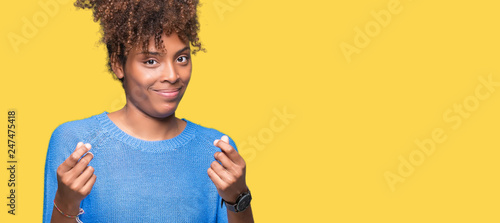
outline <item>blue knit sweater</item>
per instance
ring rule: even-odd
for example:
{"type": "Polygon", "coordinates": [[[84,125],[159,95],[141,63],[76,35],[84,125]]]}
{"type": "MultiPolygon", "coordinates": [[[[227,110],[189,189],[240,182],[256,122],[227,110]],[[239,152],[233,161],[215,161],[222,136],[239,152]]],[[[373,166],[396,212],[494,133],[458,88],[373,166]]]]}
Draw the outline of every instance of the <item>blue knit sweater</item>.
{"type": "MultiPolygon", "coordinates": [[[[148,141],[139,139],[129,135],[117,127],[107,116],[108,111],[85,119],[67,122],[57,127],[52,134],[47,153],[45,168],[43,222],[50,222],[57,185],[56,169],[74,150],[78,142],[91,143],[94,157],[90,164],[94,168],[97,179],[90,194],[82,201],[80,207],[84,209],[85,213],[79,217],[83,223],[100,222],[227,222],[227,215],[225,206],[221,208],[221,199],[215,186],[208,176],[207,170],[214,159],[213,153],[221,150],[213,145],[214,139],[220,139],[223,134],[217,130],[204,127],[184,119],[188,123],[182,133],[172,139],[157,141],[148,141]]],[[[234,142],[230,138],[230,144],[236,149],[234,142]]]]}

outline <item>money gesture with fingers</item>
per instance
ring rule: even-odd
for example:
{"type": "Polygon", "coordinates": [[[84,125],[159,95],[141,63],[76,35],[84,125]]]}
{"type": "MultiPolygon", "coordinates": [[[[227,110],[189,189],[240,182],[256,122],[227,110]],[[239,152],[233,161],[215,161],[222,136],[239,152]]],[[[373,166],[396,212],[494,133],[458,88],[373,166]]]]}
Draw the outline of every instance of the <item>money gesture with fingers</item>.
{"type": "Polygon", "coordinates": [[[79,211],[80,202],[89,194],[96,180],[96,174],[95,176],[93,167],[87,165],[93,158],[93,154],[89,151],[92,145],[79,142],[74,151],[57,169],[57,175],[58,187],[54,202],[69,215],[77,215],[79,211]]]}
{"type": "Polygon", "coordinates": [[[220,148],[221,152],[214,153],[215,161],[213,161],[207,171],[210,178],[215,185],[220,196],[226,201],[230,203],[235,203],[239,195],[244,192],[249,191],[245,181],[246,164],[244,160],[236,150],[230,145],[228,136],[224,135],[220,140],[215,140],[214,145],[220,148]]]}

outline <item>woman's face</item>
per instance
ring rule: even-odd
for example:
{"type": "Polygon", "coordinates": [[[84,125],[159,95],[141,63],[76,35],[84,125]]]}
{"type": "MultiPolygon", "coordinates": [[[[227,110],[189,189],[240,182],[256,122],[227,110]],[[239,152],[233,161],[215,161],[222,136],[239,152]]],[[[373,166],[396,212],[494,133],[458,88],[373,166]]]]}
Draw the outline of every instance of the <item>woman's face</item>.
{"type": "Polygon", "coordinates": [[[147,51],[143,51],[140,47],[135,47],[130,51],[126,61],[124,70],[116,66],[115,73],[118,78],[122,78],[127,100],[127,106],[133,106],[147,115],[158,118],[164,118],[174,114],[177,107],[185,92],[190,79],[192,66],[191,62],[189,45],[180,40],[176,33],[172,33],[170,36],[162,35],[164,47],[164,52],[155,48],[154,39],[150,40],[147,51]]]}

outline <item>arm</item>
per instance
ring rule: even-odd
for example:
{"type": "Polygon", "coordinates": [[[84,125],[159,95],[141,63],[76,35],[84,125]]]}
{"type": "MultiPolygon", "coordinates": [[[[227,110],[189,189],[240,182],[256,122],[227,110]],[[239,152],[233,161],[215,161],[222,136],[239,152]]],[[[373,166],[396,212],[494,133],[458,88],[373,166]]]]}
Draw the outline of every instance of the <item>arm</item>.
{"type": "MultiPolygon", "coordinates": [[[[244,192],[249,191],[245,181],[246,165],[245,161],[229,143],[229,139],[227,136],[223,136],[220,140],[215,140],[214,145],[220,148],[222,152],[216,152],[214,155],[215,159],[221,162],[214,161],[208,169],[207,172],[210,178],[215,185],[220,196],[226,201],[230,203],[235,203],[239,195],[244,192]]],[[[246,210],[237,213],[227,210],[228,223],[254,223],[251,207],[250,205],[246,210]]]]}
{"type": "Polygon", "coordinates": [[[93,157],[92,153],[88,152],[91,148],[90,144],[78,143],[75,150],[57,169],[57,190],[55,194],[54,202],[57,206],[57,208],[54,206],[52,210],[51,221],[53,223],[63,223],[76,222],[76,217],[68,217],[64,215],[77,216],[79,212],[80,203],[90,192],[92,187],[97,177],[93,174],[94,170],[91,166],[87,166],[93,157]]]}

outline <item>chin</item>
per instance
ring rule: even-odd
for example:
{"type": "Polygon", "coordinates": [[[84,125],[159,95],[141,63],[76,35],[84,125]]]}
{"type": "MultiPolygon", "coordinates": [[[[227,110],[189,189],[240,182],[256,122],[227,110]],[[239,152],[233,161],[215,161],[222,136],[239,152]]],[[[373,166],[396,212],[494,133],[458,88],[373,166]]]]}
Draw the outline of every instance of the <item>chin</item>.
{"type": "Polygon", "coordinates": [[[170,106],[170,105],[160,108],[156,109],[151,113],[150,113],[153,117],[160,118],[165,118],[174,115],[177,108],[177,104],[174,106],[170,106]]]}

